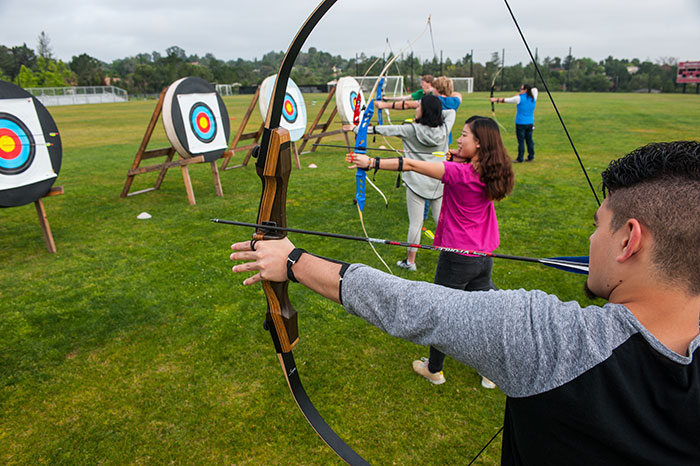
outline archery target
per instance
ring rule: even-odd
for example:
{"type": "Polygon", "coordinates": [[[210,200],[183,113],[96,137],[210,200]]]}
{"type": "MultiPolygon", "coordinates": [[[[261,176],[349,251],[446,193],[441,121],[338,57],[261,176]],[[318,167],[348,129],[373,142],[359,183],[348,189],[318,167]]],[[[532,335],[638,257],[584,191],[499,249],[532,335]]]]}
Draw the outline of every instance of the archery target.
{"type": "MultiPolygon", "coordinates": [[[[283,103],[280,126],[286,129],[290,132],[290,141],[298,141],[304,136],[306,129],[307,117],[305,104],[303,96],[300,90],[294,81],[290,78],[288,81],[283,103]]],[[[259,107],[263,120],[266,119],[269,106],[277,75],[273,75],[268,77],[262,82],[260,90],[260,96],[258,101],[259,107]]]]}
{"type": "Polygon", "coordinates": [[[363,112],[362,109],[366,102],[359,84],[354,78],[349,76],[340,78],[336,85],[336,105],[341,121],[344,125],[353,123],[353,119],[356,100],[359,98],[361,99],[360,108],[360,118],[363,112]]]}
{"type": "Polygon", "coordinates": [[[23,89],[10,83],[0,81],[0,207],[10,207],[24,205],[35,201],[46,194],[51,188],[60,170],[62,150],[57,128],[54,121],[44,106],[23,89]]]}
{"type": "Polygon", "coordinates": [[[187,77],[176,81],[167,88],[163,103],[163,124],[168,138],[179,154],[186,158],[202,155],[208,163],[220,158],[228,147],[228,141],[230,133],[230,123],[227,111],[222,99],[211,84],[201,78],[187,77]]]}

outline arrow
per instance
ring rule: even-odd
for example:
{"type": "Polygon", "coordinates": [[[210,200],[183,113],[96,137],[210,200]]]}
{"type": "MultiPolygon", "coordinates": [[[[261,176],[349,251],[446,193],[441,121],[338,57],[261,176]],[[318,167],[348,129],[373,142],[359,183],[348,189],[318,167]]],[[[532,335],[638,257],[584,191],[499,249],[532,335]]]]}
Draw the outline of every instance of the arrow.
{"type": "MultiPolygon", "coordinates": [[[[350,149],[356,149],[351,146],[340,145],[322,144],[312,144],[312,146],[323,147],[339,148],[350,149]]],[[[431,152],[425,152],[407,151],[415,154],[420,154],[433,155],[439,157],[443,157],[447,154],[441,151],[431,152]]],[[[367,151],[375,151],[392,152],[394,153],[402,151],[399,151],[391,149],[373,148],[359,148],[367,151]]]]}
{"type": "Polygon", "coordinates": [[[382,239],[308,230],[286,227],[281,227],[271,224],[260,224],[218,219],[210,219],[211,222],[245,227],[258,228],[263,230],[282,231],[341,239],[412,248],[449,252],[487,257],[537,263],[560,270],[580,274],[588,274],[588,256],[572,256],[545,258],[536,258],[468,250],[428,245],[415,244],[404,242],[382,239]]]}

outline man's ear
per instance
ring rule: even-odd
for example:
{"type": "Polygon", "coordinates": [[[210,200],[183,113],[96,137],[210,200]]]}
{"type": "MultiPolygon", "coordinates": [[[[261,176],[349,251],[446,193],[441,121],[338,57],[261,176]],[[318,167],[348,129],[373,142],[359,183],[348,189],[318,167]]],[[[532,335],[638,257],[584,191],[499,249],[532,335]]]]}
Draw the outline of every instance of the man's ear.
{"type": "Polygon", "coordinates": [[[621,232],[620,233],[624,232],[624,236],[621,237],[620,252],[616,258],[617,262],[622,263],[626,261],[642,250],[643,234],[641,223],[637,219],[631,218],[626,221],[625,225],[620,228],[621,232]]]}

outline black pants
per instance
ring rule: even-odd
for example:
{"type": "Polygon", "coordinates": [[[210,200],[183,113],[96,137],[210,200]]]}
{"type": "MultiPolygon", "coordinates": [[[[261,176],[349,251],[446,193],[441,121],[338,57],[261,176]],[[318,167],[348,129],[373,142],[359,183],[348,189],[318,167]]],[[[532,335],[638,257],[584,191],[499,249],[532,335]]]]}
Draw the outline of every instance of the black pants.
{"type": "MultiPolygon", "coordinates": [[[[467,291],[484,291],[498,289],[491,280],[493,264],[493,259],[489,257],[476,257],[447,252],[440,252],[435,275],[434,283],[456,289],[467,291]]],[[[429,372],[436,373],[442,370],[445,357],[444,353],[431,346],[428,366],[429,372]]]]}
{"type": "Polygon", "coordinates": [[[522,162],[525,150],[525,146],[527,144],[528,160],[533,160],[535,154],[534,150],[533,131],[534,125],[531,124],[527,125],[516,124],[516,135],[518,143],[518,152],[517,161],[522,162]]]}

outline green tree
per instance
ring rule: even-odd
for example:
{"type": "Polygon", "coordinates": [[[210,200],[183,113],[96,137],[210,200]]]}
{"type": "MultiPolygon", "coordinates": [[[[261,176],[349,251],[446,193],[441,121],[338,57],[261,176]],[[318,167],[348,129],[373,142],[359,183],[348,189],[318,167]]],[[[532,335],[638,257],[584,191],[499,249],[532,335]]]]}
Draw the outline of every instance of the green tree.
{"type": "Polygon", "coordinates": [[[30,69],[24,65],[21,65],[20,70],[16,79],[14,80],[17,85],[24,88],[29,88],[38,87],[38,78],[34,76],[34,74],[31,69],[30,69]]]}
{"type": "Polygon", "coordinates": [[[96,86],[101,85],[105,75],[101,62],[97,59],[87,54],[84,53],[78,56],[73,56],[69,64],[70,70],[76,74],[78,86],[96,86]]]}
{"type": "Polygon", "coordinates": [[[40,87],[64,87],[69,86],[74,79],[70,70],[64,62],[50,59],[48,60],[41,56],[37,58],[36,69],[34,75],[40,87]]]}
{"type": "Polygon", "coordinates": [[[25,43],[21,46],[15,46],[9,49],[12,56],[11,60],[7,64],[8,68],[3,71],[14,81],[16,81],[22,66],[24,66],[29,69],[33,69],[35,66],[37,58],[33,50],[27,47],[25,43]]]}

